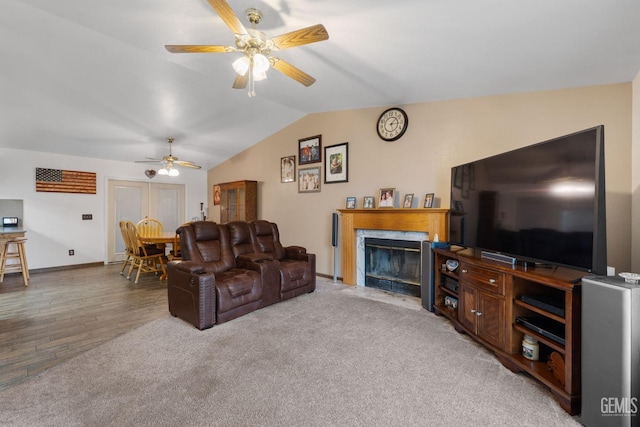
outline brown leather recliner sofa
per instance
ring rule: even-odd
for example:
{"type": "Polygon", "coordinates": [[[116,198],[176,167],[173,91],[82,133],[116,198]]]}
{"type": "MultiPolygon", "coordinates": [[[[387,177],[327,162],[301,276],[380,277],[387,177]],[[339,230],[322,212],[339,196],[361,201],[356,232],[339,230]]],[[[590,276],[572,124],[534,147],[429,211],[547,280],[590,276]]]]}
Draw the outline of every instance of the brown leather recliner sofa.
{"type": "Polygon", "coordinates": [[[316,271],[315,254],[306,253],[306,249],[299,246],[284,247],[280,242],[277,224],[262,220],[250,222],[238,221],[220,225],[209,221],[199,221],[188,223],[178,228],[182,255],[182,260],[167,263],[169,313],[192,324],[201,330],[228,321],[269,305],[316,290],[316,271]]]}

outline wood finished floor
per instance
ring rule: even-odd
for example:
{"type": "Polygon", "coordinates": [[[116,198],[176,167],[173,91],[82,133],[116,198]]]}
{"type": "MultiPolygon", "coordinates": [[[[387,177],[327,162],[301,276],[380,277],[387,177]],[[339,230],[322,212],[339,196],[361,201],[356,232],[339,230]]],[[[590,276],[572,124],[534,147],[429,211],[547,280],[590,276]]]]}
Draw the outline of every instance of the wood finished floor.
{"type": "Polygon", "coordinates": [[[4,283],[0,283],[0,391],[26,380],[53,366],[129,331],[168,314],[166,283],[153,273],[142,274],[138,284],[119,274],[121,264],[116,264],[42,273],[32,272],[29,286],[24,288],[20,274],[5,275],[4,283]]]}

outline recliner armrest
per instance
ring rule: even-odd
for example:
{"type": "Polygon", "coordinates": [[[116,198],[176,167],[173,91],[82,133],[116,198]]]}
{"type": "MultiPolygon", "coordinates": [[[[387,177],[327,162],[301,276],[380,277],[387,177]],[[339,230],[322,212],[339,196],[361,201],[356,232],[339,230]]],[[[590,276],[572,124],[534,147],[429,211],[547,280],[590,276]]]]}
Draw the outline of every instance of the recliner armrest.
{"type": "Polygon", "coordinates": [[[252,262],[269,261],[273,260],[273,258],[270,254],[264,253],[245,253],[247,254],[238,255],[237,260],[247,261],[252,262]]]}
{"type": "Polygon", "coordinates": [[[284,248],[285,250],[285,254],[287,258],[294,258],[295,260],[296,255],[301,255],[306,254],[306,248],[299,246],[289,246],[284,248]]]}
{"type": "Polygon", "coordinates": [[[171,261],[175,264],[175,268],[180,271],[191,274],[201,274],[205,273],[205,268],[203,264],[191,261],[171,261]]]}

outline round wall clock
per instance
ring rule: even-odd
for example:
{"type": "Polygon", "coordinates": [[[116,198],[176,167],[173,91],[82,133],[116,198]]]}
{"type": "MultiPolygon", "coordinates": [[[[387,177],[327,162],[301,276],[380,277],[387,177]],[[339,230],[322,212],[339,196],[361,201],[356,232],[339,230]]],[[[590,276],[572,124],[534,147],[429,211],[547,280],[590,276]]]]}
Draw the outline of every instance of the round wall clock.
{"type": "Polygon", "coordinates": [[[394,141],[402,137],[406,130],[408,125],[408,117],[405,111],[396,107],[385,110],[379,117],[377,125],[377,132],[380,138],[385,141],[394,141]]]}

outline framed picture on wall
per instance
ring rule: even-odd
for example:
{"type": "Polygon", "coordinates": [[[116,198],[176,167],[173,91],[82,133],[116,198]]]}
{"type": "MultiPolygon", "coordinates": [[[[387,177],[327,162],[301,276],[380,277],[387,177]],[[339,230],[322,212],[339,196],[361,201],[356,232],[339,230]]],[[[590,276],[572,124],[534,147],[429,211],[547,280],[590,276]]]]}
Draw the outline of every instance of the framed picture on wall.
{"type": "Polygon", "coordinates": [[[348,142],[325,147],[324,151],[325,165],[324,183],[335,183],[348,182],[348,142]]]}
{"type": "Polygon", "coordinates": [[[219,185],[214,185],[213,188],[213,198],[214,206],[216,205],[220,205],[221,203],[221,190],[219,185]]]}
{"type": "Polygon", "coordinates": [[[321,135],[318,135],[298,140],[298,147],[299,165],[311,164],[321,162],[322,158],[321,147],[322,149],[321,139],[321,135]]]}
{"type": "Polygon", "coordinates": [[[282,157],[280,166],[281,174],[281,183],[294,182],[296,179],[296,166],[295,164],[296,158],[295,154],[290,156],[282,157]]]}
{"type": "Polygon", "coordinates": [[[298,192],[303,193],[320,192],[321,170],[320,165],[315,167],[305,168],[298,168],[298,192]]]}

